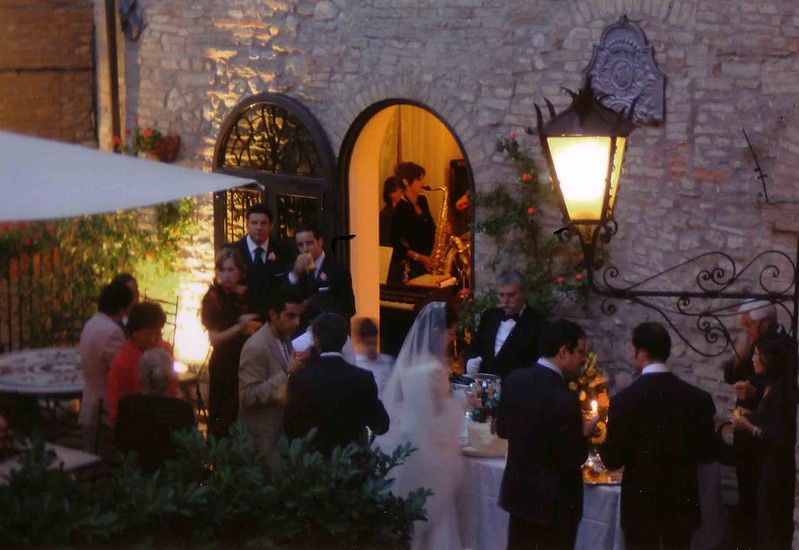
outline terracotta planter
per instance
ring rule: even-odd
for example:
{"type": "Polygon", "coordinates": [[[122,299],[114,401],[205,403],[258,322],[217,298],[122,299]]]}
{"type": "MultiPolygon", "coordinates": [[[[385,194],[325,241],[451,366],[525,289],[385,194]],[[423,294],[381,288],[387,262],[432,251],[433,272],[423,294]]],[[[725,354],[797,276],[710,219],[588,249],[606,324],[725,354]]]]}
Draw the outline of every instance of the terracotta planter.
{"type": "Polygon", "coordinates": [[[158,142],[154,150],[154,152],[160,162],[173,162],[176,158],[179,151],[181,140],[179,136],[175,135],[167,135],[158,142]]]}
{"type": "Polygon", "coordinates": [[[154,149],[150,151],[139,151],[137,155],[140,158],[170,163],[175,160],[179,151],[181,140],[179,136],[175,135],[169,135],[164,137],[156,144],[154,149]]]}

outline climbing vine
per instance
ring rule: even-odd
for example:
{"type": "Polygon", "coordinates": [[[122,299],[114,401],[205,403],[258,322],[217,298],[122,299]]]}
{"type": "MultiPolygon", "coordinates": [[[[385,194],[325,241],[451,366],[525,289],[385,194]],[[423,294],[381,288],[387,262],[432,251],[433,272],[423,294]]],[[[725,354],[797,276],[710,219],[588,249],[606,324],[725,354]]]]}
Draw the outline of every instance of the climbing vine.
{"type": "MultiPolygon", "coordinates": [[[[20,311],[6,323],[18,325],[12,328],[17,335],[13,348],[24,344],[32,346],[52,344],[54,340],[74,340],[74,327],[79,326],[93,313],[99,289],[120,272],[133,272],[143,288],[153,288],[152,283],[170,279],[180,252],[180,245],[194,230],[195,209],[191,198],[155,206],[150,217],[147,210],[130,210],[63,220],[40,222],[17,222],[0,224],[0,285],[9,289],[5,299],[9,303],[5,311],[20,311]]],[[[163,290],[158,292],[170,293],[173,289],[163,290]]]]}
{"type": "MultiPolygon", "coordinates": [[[[485,266],[495,272],[513,266],[524,274],[529,286],[528,304],[543,314],[551,313],[563,300],[574,299],[580,300],[587,295],[584,272],[578,266],[582,258],[578,243],[560,241],[549,229],[544,230],[541,225],[541,210],[543,205],[552,198],[550,186],[541,182],[539,172],[533,158],[520,144],[515,134],[497,139],[496,150],[504,155],[516,167],[516,179],[507,185],[497,185],[492,191],[476,194],[474,202],[485,215],[474,223],[474,230],[493,239],[495,253],[485,266]]],[[[495,290],[492,286],[475,296],[468,292],[460,294],[465,306],[461,326],[467,328],[473,325],[482,310],[495,303],[495,290]]]]}

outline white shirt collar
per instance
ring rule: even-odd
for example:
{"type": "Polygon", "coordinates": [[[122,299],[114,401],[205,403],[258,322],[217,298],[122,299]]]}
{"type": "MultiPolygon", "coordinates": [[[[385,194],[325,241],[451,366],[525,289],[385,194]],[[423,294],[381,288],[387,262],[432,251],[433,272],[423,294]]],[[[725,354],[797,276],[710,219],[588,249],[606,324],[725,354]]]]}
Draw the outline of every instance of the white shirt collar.
{"type": "MultiPolygon", "coordinates": [[[[506,323],[511,322],[515,324],[516,322],[516,320],[512,319],[507,319],[500,322],[502,323],[506,323]]],[[[524,312],[526,308],[526,303],[519,312],[518,315],[520,319],[521,316],[524,312]]]]}
{"type": "Polygon", "coordinates": [[[338,352],[324,352],[320,354],[320,357],[325,357],[334,356],[339,357],[343,359],[344,358],[342,353],[338,352]]]}
{"type": "Polygon", "coordinates": [[[251,257],[255,258],[254,257],[254,249],[260,246],[265,252],[268,250],[269,238],[266,239],[262,245],[256,244],[252,239],[248,233],[246,239],[249,251],[250,251],[251,257]]]}
{"type": "Polygon", "coordinates": [[[563,379],[563,374],[559,367],[558,367],[553,363],[547,359],[542,357],[537,360],[538,364],[551,370],[555,372],[563,379]]]}
{"type": "Polygon", "coordinates": [[[642,375],[650,374],[663,373],[669,373],[670,371],[668,367],[663,363],[651,363],[653,364],[646,365],[641,372],[642,375]]]}

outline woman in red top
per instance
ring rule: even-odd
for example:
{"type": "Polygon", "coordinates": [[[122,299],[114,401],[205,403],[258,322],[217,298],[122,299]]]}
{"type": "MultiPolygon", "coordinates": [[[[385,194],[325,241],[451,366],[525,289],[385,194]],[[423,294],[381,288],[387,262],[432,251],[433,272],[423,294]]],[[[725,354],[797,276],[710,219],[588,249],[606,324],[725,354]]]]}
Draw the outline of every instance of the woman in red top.
{"type": "MultiPolygon", "coordinates": [[[[140,368],[139,364],[143,353],[149,349],[156,347],[162,347],[172,356],[173,352],[172,345],[162,339],[162,331],[166,321],[166,316],[161,306],[156,303],[146,301],[134,305],[130,310],[128,316],[127,328],[128,337],[125,343],[113,359],[109,376],[108,396],[109,404],[109,417],[112,424],[115,423],[119,399],[127,395],[141,393],[140,368]]],[[[176,395],[178,387],[178,379],[174,377],[165,395],[172,396],[176,395]]]]}

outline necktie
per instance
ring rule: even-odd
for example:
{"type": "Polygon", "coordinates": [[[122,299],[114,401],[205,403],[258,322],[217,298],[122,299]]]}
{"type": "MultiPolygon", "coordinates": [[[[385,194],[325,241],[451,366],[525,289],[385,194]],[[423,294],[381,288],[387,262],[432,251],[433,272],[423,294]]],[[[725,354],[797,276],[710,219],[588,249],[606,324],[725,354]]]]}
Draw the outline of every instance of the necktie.
{"type": "Polygon", "coordinates": [[[511,315],[505,314],[504,313],[503,320],[503,321],[512,320],[516,322],[518,322],[519,318],[519,313],[511,315]]]}
{"type": "Polygon", "coordinates": [[[262,254],[264,252],[263,248],[259,246],[254,249],[254,265],[258,267],[262,266],[264,265],[264,261],[262,255],[262,254]]]}

